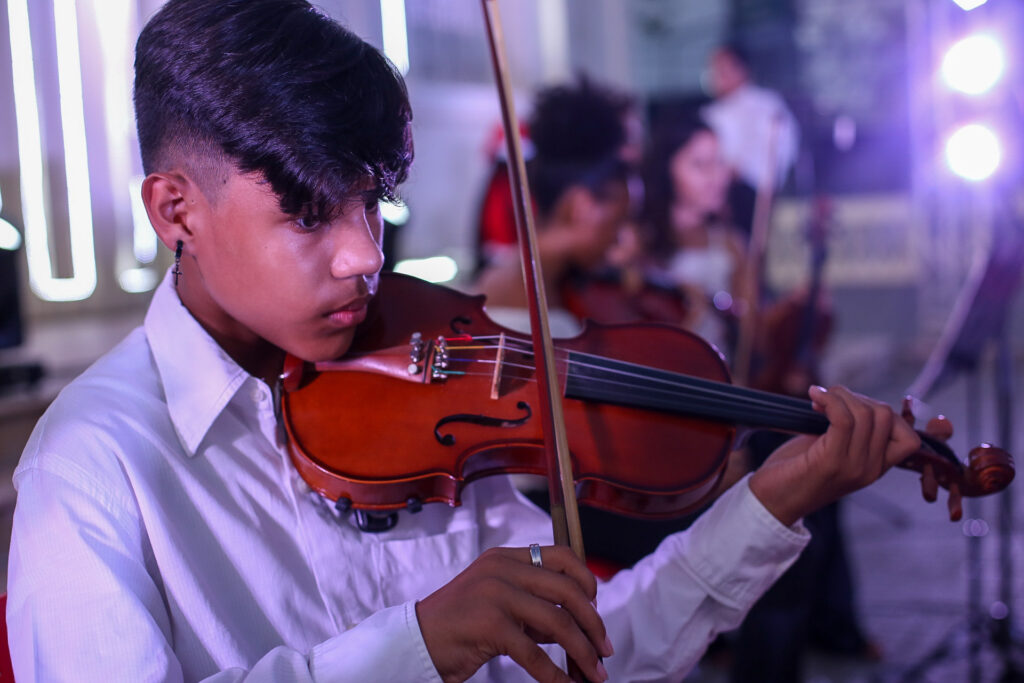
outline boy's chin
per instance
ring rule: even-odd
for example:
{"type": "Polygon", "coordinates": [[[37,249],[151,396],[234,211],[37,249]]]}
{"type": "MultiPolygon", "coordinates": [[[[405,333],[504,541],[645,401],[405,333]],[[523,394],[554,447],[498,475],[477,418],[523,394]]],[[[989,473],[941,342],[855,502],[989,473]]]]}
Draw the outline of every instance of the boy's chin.
{"type": "Polygon", "coordinates": [[[290,354],[310,363],[335,360],[345,355],[352,346],[354,335],[354,331],[339,336],[324,340],[320,343],[309,343],[297,344],[294,349],[286,349],[290,354]]]}

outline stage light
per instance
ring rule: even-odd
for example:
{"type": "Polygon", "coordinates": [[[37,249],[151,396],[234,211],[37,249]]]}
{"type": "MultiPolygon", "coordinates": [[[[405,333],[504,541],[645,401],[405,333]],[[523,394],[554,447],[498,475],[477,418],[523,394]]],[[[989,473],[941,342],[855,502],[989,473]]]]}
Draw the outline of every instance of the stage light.
{"type": "MultiPolygon", "coordinates": [[[[14,251],[21,247],[22,240],[20,232],[10,223],[0,217],[0,249],[14,251]]],[[[0,211],[2,211],[3,205],[2,194],[0,194],[0,211]]]]}
{"type": "Polygon", "coordinates": [[[405,0],[380,0],[383,40],[383,50],[385,54],[393,63],[402,75],[406,75],[410,69],[407,24],[405,0]]]}
{"type": "Polygon", "coordinates": [[[955,3],[965,11],[969,11],[974,9],[986,3],[988,0],[954,0],[955,3]]]}
{"type": "Polygon", "coordinates": [[[459,270],[455,260],[447,256],[436,256],[422,259],[407,259],[398,262],[394,268],[395,272],[414,276],[429,282],[438,283],[451,281],[455,278],[459,270]]]}
{"type": "Polygon", "coordinates": [[[384,220],[392,225],[401,226],[409,221],[411,214],[406,204],[400,202],[396,203],[381,201],[379,205],[381,214],[384,220]]]}
{"type": "Polygon", "coordinates": [[[999,79],[1004,71],[1005,61],[1002,47],[996,39],[989,35],[979,34],[966,37],[953,45],[947,52],[942,62],[941,71],[945,82],[952,89],[972,95],[978,95],[990,89],[999,79]]]}
{"type": "Polygon", "coordinates": [[[20,233],[12,224],[5,220],[0,219],[0,249],[12,251],[17,250],[21,245],[21,237],[20,233]]]}
{"type": "Polygon", "coordinates": [[[998,137],[991,129],[980,124],[967,124],[956,131],[948,138],[945,150],[946,162],[951,170],[957,175],[970,181],[981,181],[992,175],[998,167],[1002,156],[998,137]]]}
{"type": "Polygon", "coordinates": [[[25,240],[30,286],[41,299],[55,301],[75,301],[88,298],[96,288],[97,278],[89,181],[79,52],[76,2],[72,0],[55,0],[53,8],[67,200],[73,276],[57,277],[50,251],[49,218],[47,214],[48,172],[44,158],[40,124],[40,116],[27,0],[10,0],[7,4],[9,27],[25,240]]]}

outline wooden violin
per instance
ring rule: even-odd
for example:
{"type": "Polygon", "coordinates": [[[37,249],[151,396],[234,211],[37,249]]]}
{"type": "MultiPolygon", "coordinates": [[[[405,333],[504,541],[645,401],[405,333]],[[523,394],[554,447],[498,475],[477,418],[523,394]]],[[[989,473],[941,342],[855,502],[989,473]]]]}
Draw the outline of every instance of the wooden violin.
{"type": "Polygon", "coordinates": [[[563,306],[579,320],[590,320],[597,323],[608,324],[615,323],[656,322],[677,325],[681,325],[689,313],[689,307],[683,293],[674,285],[658,282],[642,273],[629,272],[616,268],[607,268],[592,272],[571,272],[565,279],[560,293],[563,306]]]}
{"type": "MultiPolygon", "coordinates": [[[[336,361],[308,364],[291,357],[286,362],[280,406],[294,464],[309,485],[326,497],[363,510],[384,511],[436,502],[458,505],[463,487],[474,479],[497,474],[546,472],[533,351],[529,340],[487,318],[483,299],[402,275],[384,274],[379,291],[348,355],[336,361]],[[345,405],[343,420],[337,405],[345,405]]],[[[697,336],[667,324],[587,325],[581,336],[557,341],[556,353],[557,382],[564,399],[565,419],[577,496],[581,502],[618,513],[649,518],[671,517],[698,508],[715,488],[740,427],[823,434],[829,423],[808,401],[732,385],[721,354],[697,336]]],[[[937,436],[921,432],[922,448],[899,466],[921,472],[925,499],[935,500],[938,485],[949,490],[951,518],[960,518],[960,496],[980,496],[1003,490],[1015,476],[1011,455],[987,443],[972,450],[965,465],[937,436]]]]}

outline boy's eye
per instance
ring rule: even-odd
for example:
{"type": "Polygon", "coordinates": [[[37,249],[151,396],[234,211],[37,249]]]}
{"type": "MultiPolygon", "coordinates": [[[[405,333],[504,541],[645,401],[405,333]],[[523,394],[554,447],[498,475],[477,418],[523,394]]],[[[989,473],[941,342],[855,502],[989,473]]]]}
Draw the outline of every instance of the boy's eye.
{"type": "Polygon", "coordinates": [[[307,215],[297,218],[295,221],[296,225],[302,229],[308,231],[314,230],[322,223],[318,217],[311,215],[307,215]]]}

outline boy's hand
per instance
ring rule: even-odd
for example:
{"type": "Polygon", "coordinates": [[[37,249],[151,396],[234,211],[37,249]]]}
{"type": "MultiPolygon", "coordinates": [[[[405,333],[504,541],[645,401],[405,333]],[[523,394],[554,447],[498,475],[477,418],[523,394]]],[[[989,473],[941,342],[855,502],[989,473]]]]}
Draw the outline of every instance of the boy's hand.
{"type": "Polygon", "coordinates": [[[507,655],[538,681],[545,683],[569,682],[570,678],[553,663],[537,643],[558,643],[591,681],[604,681],[608,676],[598,657],[613,654],[603,623],[593,603],[597,588],[596,579],[569,548],[547,545],[541,551],[543,567],[532,566],[527,548],[494,548],[485,552],[461,574],[416,605],[418,620],[429,653],[439,674],[446,683],[462,681],[470,677],[486,662],[499,655],[507,655]]]}
{"type": "Polygon", "coordinates": [[[855,393],[842,386],[836,386],[826,390],[820,387],[811,387],[809,394],[815,409],[825,414],[831,425],[821,437],[800,436],[792,439],[776,450],[751,478],[750,489],[775,517],[788,526],[810,513],[846,494],[871,484],[890,468],[920,448],[920,439],[914,430],[887,405],[855,393]]]}

